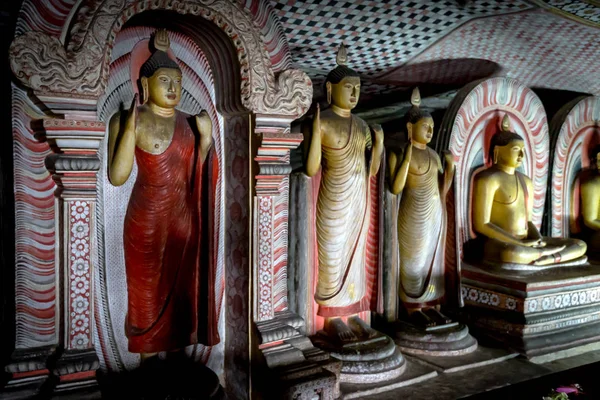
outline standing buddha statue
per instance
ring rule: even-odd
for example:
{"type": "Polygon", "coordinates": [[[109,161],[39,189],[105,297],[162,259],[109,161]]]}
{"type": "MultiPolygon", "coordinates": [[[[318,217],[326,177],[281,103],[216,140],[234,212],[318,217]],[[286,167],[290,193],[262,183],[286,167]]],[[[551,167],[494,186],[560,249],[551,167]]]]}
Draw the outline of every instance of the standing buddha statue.
{"type": "Polygon", "coordinates": [[[582,172],[581,185],[581,212],[584,225],[584,235],[580,236],[584,238],[589,248],[590,258],[596,260],[600,259],[600,147],[596,147],[592,153],[591,158],[594,162],[594,166],[592,170],[582,172]]]}
{"type": "Polygon", "coordinates": [[[318,107],[313,120],[312,133],[306,164],[306,174],[314,177],[321,169],[321,178],[317,201],[316,224],[319,263],[315,299],[319,307],[317,314],[325,318],[324,332],[340,341],[355,341],[362,332],[372,332],[371,328],[355,314],[368,309],[368,302],[364,301],[366,290],[366,249],[370,220],[370,203],[369,184],[370,178],[378,173],[383,150],[383,132],[380,126],[373,127],[376,140],[372,140],[370,128],[364,120],[352,115],[351,111],[357,104],[360,93],[360,79],[358,74],[346,66],[347,57],[345,47],[341,45],[337,57],[337,67],[329,73],[326,79],[327,98],[332,107],[321,113],[318,107]],[[349,316],[348,325],[339,318],[349,316]]]}
{"type": "Polygon", "coordinates": [[[477,174],[474,179],[474,186],[472,198],[472,210],[473,228],[483,245],[483,262],[509,269],[525,269],[544,266],[557,266],[574,260],[585,261],[586,245],[583,241],[575,239],[542,237],[540,233],[531,220],[534,188],[531,179],[517,170],[521,164],[524,153],[524,139],[519,135],[511,131],[507,114],[503,119],[501,131],[492,137],[490,148],[490,156],[493,161],[493,165],[477,174]]]}
{"type": "Polygon", "coordinates": [[[450,152],[445,153],[445,168],[436,152],[427,146],[433,138],[434,122],[432,116],[420,109],[420,96],[418,88],[414,88],[411,98],[412,106],[407,115],[407,124],[408,142],[403,153],[398,155],[391,153],[389,158],[390,178],[390,189],[393,194],[401,194],[397,220],[398,227],[399,267],[398,290],[400,300],[414,325],[424,327],[442,325],[452,322],[439,312],[439,308],[445,294],[445,271],[444,264],[447,220],[445,207],[446,197],[454,176],[454,160],[450,152]]]}
{"type": "Polygon", "coordinates": [[[168,56],[169,40],[166,30],[159,30],[154,35],[154,52],[141,68],[142,106],[137,106],[137,94],[128,112],[118,112],[109,123],[108,173],[111,184],[121,186],[129,179],[135,159],[138,169],[137,177],[130,196],[124,223],[124,243],[128,296],[126,327],[129,352],[141,353],[142,361],[158,352],[177,350],[196,343],[211,345],[218,343],[216,308],[209,305],[209,315],[202,315],[199,304],[203,300],[214,301],[214,294],[204,293],[201,287],[214,288],[212,283],[201,285],[201,268],[212,268],[207,256],[205,243],[207,232],[202,231],[202,206],[206,207],[207,199],[202,199],[202,187],[208,183],[203,178],[204,165],[212,145],[212,123],[206,111],[193,118],[175,109],[181,99],[182,73],[177,63],[168,56]]]}

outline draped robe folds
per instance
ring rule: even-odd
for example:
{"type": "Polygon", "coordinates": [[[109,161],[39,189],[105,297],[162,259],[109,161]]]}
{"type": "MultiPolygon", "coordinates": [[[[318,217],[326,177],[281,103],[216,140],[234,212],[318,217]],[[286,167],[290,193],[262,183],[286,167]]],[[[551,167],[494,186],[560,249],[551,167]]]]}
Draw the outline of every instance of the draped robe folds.
{"type": "Polygon", "coordinates": [[[124,242],[128,295],[128,311],[126,321],[126,333],[129,340],[129,351],[136,353],[149,353],[179,349],[192,344],[201,343],[209,346],[218,343],[214,289],[214,282],[206,282],[215,275],[210,271],[214,266],[209,257],[206,236],[209,232],[202,229],[203,223],[202,202],[208,200],[202,185],[208,185],[208,179],[203,179],[203,168],[200,156],[198,135],[192,130],[186,114],[177,112],[174,133],[169,147],[161,154],[151,154],[136,146],[135,155],[138,168],[137,178],[131,194],[124,224],[124,242]]]}
{"type": "Polygon", "coordinates": [[[370,131],[365,122],[356,117],[351,116],[348,144],[339,149],[322,146],[322,168],[320,186],[317,200],[316,223],[318,250],[318,273],[315,300],[319,306],[318,315],[325,317],[345,316],[369,309],[369,304],[363,300],[367,291],[366,272],[366,250],[370,219],[369,167],[365,151],[370,142],[370,131]]]}
{"type": "MultiPolygon", "coordinates": [[[[441,198],[439,182],[438,162],[434,154],[428,154],[429,164],[428,170],[424,174],[419,175],[409,170],[405,187],[401,194],[401,198],[398,213],[398,239],[400,258],[399,290],[400,300],[407,306],[417,307],[438,305],[445,292],[444,277],[444,267],[446,227],[446,217],[445,208],[441,198]]],[[[427,148],[428,153],[433,151],[427,148]]]]}

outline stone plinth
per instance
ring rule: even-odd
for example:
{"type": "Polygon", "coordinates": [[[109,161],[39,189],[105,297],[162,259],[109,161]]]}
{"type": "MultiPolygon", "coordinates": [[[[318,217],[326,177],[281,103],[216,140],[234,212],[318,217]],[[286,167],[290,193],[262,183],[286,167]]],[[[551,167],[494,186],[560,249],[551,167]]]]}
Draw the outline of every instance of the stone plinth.
{"type": "Polygon", "coordinates": [[[579,266],[547,269],[536,271],[504,271],[496,269],[479,267],[463,263],[462,276],[463,280],[462,295],[466,306],[463,314],[476,334],[483,335],[499,341],[535,362],[544,362],[557,358],[565,357],[590,350],[590,344],[600,340],[600,265],[587,264],[579,266]]]}

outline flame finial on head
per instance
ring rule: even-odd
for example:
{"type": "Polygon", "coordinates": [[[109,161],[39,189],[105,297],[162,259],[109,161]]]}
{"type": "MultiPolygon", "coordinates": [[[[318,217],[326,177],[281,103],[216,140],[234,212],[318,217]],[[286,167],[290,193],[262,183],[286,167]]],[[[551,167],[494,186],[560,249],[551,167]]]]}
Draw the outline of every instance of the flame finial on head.
{"type": "Polygon", "coordinates": [[[169,50],[170,46],[170,41],[168,35],[168,33],[166,29],[160,29],[155,32],[153,44],[155,49],[158,50],[166,52],[169,50]]]}
{"type": "Polygon", "coordinates": [[[336,57],[336,64],[342,66],[343,66],[347,65],[348,59],[347,51],[345,46],[343,42],[339,48],[336,57]]]}
{"type": "Polygon", "coordinates": [[[508,114],[505,114],[502,120],[501,125],[501,130],[505,132],[509,132],[511,131],[510,120],[508,114]]]}
{"type": "Polygon", "coordinates": [[[413,106],[418,107],[419,107],[421,103],[421,99],[420,92],[418,88],[419,87],[415,87],[411,95],[411,99],[410,101],[413,106]]]}

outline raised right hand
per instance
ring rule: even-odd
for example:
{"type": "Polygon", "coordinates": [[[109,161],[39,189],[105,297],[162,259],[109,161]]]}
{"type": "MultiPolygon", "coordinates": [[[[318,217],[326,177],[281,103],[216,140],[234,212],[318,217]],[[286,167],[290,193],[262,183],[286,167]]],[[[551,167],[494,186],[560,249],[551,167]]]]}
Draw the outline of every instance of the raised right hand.
{"type": "Polygon", "coordinates": [[[320,106],[317,102],[317,107],[315,115],[313,119],[313,135],[318,134],[320,139],[322,136],[321,128],[320,115],[320,106]]]}
{"type": "Polygon", "coordinates": [[[404,161],[405,159],[407,163],[408,162],[411,160],[413,145],[412,147],[412,139],[410,135],[409,134],[408,142],[405,147],[404,152],[404,161]]]}
{"type": "Polygon", "coordinates": [[[127,133],[135,135],[136,131],[137,111],[137,101],[139,95],[135,94],[129,110],[127,116],[125,124],[125,133],[127,133]]]}

